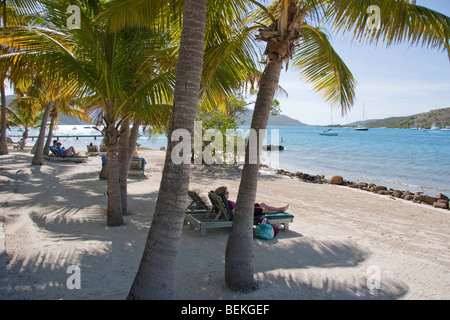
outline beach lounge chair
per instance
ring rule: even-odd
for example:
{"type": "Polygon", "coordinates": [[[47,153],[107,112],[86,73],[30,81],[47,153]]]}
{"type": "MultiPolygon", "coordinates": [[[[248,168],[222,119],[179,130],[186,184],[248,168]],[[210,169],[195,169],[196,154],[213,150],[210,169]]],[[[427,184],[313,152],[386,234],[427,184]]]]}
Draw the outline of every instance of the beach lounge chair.
{"type": "Polygon", "coordinates": [[[106,152],[103,152],[98,150],[98,146],[94,145],[87,145],[87,150],[86,155],[89,156],[100,156],[106,154],[106,152]]]}
{"type": "Polygon", "coordinates": [[[223,202],[219,199],[221,201],[218,201],[217,196],[213,192],[209,192],[208,196],[213,206],[210,211],[203,211],[197,212],[193,211],[191,212],[187,211],[185,214],[185,222],[190,225],[192,229],[199,228],[201,238],[206,236],[206,230],[212,228],[222,228],[231,227],[233,222],[227,212],[223,202]]]}
{"type": "Polygon", "coordinates": [[[16,150],[23,149],[23,143],[22,138],[21,140],[12,144],[13,148],[13,150],[16,150]]]}
{"type": "Polygon", "coordinates": [[[201,198],[197,192],[193,191],[189,190],[191,191],[188,191],[188,194],[191,199],[191,203],[187,206],[186,212],[195,212],[199,213],[202,212],[204,213],[211,212],[212,207],[208,206],[205,201],[201,198]]]}
{"type": "Polygon", "coordinates": [[[144,175],[144,173],[146,162],[144,158],[141,158],[133,157],[131,161],[128,174],[131,175],[135,175],[140,176],[144,175]]]}
{"type": "MultiPolygon", "coordinates": [[[[139,158],[133,157],[130,163],[130,165],[128,173],[130,175],[136,175],[140,176],[144,175],[144,173],[146,162],[144,158],[139,158]]],[[[105,168],[106,162],[106,154],[105,154],[101,156],[102,165],[102,169],[101,176],[104,172],[106,174],[105,168]]],[[[103,179],[106,179],[106,175],[105,178],[103,179]]]]}
{"type": "MultiPolygon", "coordinates": [[[[230,209],[227,201],[224,195],[216,195],[212,190],[208,195],[208,196],[213,206],[212,212],[216,213],[215,217],[211,219],[209,214],[194,214],[186,213],[185,220],[190,223],[194,227],[199,227],[201,237],[205,237],[207,228],[220,228],[231,227],[233,222],[234,217],[230,209]]],[[[293,222],[294,216],[291,214],[284,212],[279,213],[258,215],[259,216],[254,216],[254,224],[256,225],[259,218],[264,217],[272,224],[282,224],[284,227],[283,231],[289,230],[289,223],[293,222]]]]}
{"type": "Polygon", "coordinates": [[[50,148],[49,148],[52,154],[50,155],[44,155],[44,159],[49,160],[47,161],[65,162],[84,163],[86,162],[88,157],[86,156],[63,156],[56,150],[51,146],[50,148]]]}

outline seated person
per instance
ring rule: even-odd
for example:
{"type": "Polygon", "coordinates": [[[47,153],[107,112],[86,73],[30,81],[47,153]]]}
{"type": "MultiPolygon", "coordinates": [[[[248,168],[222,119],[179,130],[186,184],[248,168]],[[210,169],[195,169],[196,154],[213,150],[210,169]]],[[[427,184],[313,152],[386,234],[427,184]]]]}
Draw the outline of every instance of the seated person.
{"type": "Polygon", "coordinates": [[[56,147],[53,147],[60,155],[64,157],[69,156],[79,156],[79,152],[78,154],[73,147],[74,146],[69,147],[68,149],[62,148],[62,146],[61,142],[57,142],[56,145],[56,147]]]}
{"type": "MultiPolygon", "coordinates": [[[[255,216],[265,214],[284,212],[289,208],[289,205],[288,205],[281,207],[276,207],[270,206],[262,202],[263,203],[255,203],[254,206],[254,214],[255,216]]],[[[235,214],[235,208],[236,204],[234,201],[228,200],[229,196],[229,193],[226,186],[225,188],[224,186],[216,189],[215,192],[216,195],[225,194],[224,195],[228,202],[232,214],[235,214]]]]}
{"type": "Polygon", "coordinates": [[[88,152],[96,152],[98,151],[98,147],[91,142],[87,147],[88,152]]]}

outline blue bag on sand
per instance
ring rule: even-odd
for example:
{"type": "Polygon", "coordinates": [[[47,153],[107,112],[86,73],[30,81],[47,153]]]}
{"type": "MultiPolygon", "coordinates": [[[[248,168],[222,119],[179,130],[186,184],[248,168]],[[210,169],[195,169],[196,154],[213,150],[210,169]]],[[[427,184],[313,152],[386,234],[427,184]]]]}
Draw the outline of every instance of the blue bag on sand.
{"type": "Polygon", "coordinates": [[[260,222],[254,230],[254,234],[257,238],[265,240],[269,240],[273,238],[274,238],[274,230],[272,226],[268,223],[266,219],[264,219],[261,223],[260,222]]]}

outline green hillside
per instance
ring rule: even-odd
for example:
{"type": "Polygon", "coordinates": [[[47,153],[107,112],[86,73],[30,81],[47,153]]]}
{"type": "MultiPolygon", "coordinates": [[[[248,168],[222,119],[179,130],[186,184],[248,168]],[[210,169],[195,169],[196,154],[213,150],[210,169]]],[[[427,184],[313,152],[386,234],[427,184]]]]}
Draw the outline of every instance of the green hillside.
{"type": "Polygon", "coordinates": [[[441,128],[445,127],[450,126],[450,108],[444,108],[410,116],[400,117],[394,117],[378,120],[366,121],[364,124],[365,126],[375,128],[381,127],[396,128],[410,128],[414,126],[429,129],[433,124],[441,128]]]}
{"type": "MultiPolygon", "coordinates": [[[[269,115],[268,126],[305,126],[307,125],[298,120],[285,115],[279,114],[281,115],[269,115]]],[[[253,110],[248,108],[247,108],[246,112],[240,116],[240,117],[239,121],[243,121],[243,125],[246,126],[250,126],[251,124],[253,114],[253,110]]]]}

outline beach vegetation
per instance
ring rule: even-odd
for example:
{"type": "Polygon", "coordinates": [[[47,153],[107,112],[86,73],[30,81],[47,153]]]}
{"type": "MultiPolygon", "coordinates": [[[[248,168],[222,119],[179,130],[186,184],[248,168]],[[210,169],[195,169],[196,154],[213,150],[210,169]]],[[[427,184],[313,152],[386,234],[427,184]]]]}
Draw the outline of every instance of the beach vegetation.
{"type": "MultiPolygon", "coordinates": [[[[163,64],[158,63],[157,55],[167,54],[160,51],[168,45],[163,35],[146,28],[122,29],[113,31],[108,28],[109,19],[100,16],[107,5],[96,1],[86,3],[82,1],[76,2],[80,9],[81,29],[67,27],[66,7],[74,4],[69,1],[42,1],[41,3],[41,11],[35,13],[33,23],[26,26],[18,26],[9,30],[7,38],[11,47],[20,48],[24,55],[33,57],[34,62],[45,73],[61,79],[61,83],[57,88],[62,97],[69,95],[76,97],[77,105],[85,109],[90,116],[103,125],[102,133],[107,152],[107,186],[108,190],[107,225],[112,226],[121,225],[123,221],[119,179],[120,171],[128,171],[127,165],[120,165],[119,156],[119,138],[124,131],[122,125],[133,119],[159,127],[166,126],[171,109],[166,101],[170,101],[173,87],[173,71],[165,68],[163,64]]],[[[44,119],[48,117],[55,102],[53,101],[44,114],[44,119]]],[[[43,160],[33,160],[33,164],[42,164],[43,160]]],[[[43,148],[38,139],[37,152],[43,148]]],[[[45,130],[46,119],[40,130],[45,130]]],[[[128,152],[124,159],[129,159],[128,152]]]]}
{"type": "MultiPolygon", "coordinates": [[[[25,0],[21,1],[15,0],[2,0],[0,4],[0,12],[1,32],[4,36],[7,32],[7,27],[27,23],[26,13],[32,12],[36,12],[37,8],[35,1],[31,0],[25,0]]],[[[10,63],[10,59],[4,60],[0,64],[0,95],[1,111],[0,142],[0,155],[4,155],[9,153],[7,143],[6,128],[7,130],[7,107],[6,103],[5,80],[13,76],[10,63]]],[[[0,55],[10,55],[14,50],[2,43],[0,46],[0,55]]]]}

